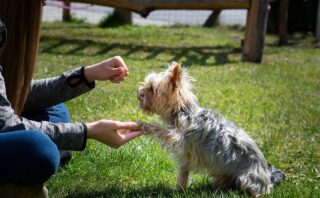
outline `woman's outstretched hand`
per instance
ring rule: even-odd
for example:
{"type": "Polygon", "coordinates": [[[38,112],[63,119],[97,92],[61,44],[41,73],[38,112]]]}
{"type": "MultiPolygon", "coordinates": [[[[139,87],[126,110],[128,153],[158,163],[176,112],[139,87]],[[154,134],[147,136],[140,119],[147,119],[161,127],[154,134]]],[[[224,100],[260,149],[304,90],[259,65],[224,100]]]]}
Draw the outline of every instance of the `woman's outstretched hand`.
{"type": "Polygon", "coordinates": [[[128,69],[123,59],[119,56],[115,56],[115,57],[109,59],[96,64],[95,64],[85,67],[84,72],[86,78],[90,83],[90,81],[99,80],[109,80],[113,83],[119,83],[125,79],[129,74],[128,69]]]}
{"type": "Polygon", "coordinates": [[[85,124],[87,125],[87,138],[96,140],[109,146],[113,148],[117,148],[138,136],[140,136],[142,133],[138,124],[134,122],[124,122],[109,120],[101,120],[94,122],[85,124]]]}
{"type": "MultiPolygon", "coordinates": [[[[129,141],[142,134],[139,127],[137,123],[133,122],[124,122],[109,120],[101,120],[94,122],[86,124],[88,129],[87,134],[87,138],[94,139],[109,146],[113,148],[117,148],[129,141]]],[[[124,80],[129,75],[128,69],[122,58],[119,55],[96,64],[85,67],[84,72],[85,77],[88,81],[101,80],[109,80],[114,83],[119,83],[124,80]]]]}

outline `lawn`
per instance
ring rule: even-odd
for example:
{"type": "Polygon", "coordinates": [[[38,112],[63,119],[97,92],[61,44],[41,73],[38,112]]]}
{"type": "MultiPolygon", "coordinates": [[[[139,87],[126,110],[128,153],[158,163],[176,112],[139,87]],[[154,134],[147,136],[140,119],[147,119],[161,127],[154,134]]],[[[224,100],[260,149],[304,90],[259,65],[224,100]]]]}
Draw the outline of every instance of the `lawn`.
{"type": "MultiPolygon", "coordinates": [[[[121,55],[129,66],[130,76],[125,82],[117,85],[106,82],[98,82],[95,90],[67,103],[73,121],[88,122],[103,118],[127,121],[143,120],[150,122],[157,121],[157,117],[144,115],[139,109],[135,91],[146,74],[151,71],[160,71],[166,68],[168,63],[175,61],[182,63],[196,80],[194,90],[202,106],[216,110],[246,130],[255,140],[269,162],[287,173],[287,181],[276,187],[268,197],[320,197],[320,48],[312,45],[310,37],[295,37],[287,47],[276,47],[276,37],[267,36],[262,64],[244,63],[240,61],[241,51],[240,41],[243,36],[243,31],[221,27],[213,29],[194,27],[156,27],[122,26],[105,29],[86,24],[44,23],[42,29],[39,54],[37,64],[36,78],[50,77],[76,67],[92,64],[116,55],[121,55]]],[[[144,137],[140,137],[118,149],[112,149],[93,141],[88,141],[86,149],[82,152],[75,152],[72,160],[66,167],[62,168],[46,183],[50,197],[246,197],[246,195],[235,191],[221,191],[210,187],[210,179],[204,174],[192,174],[192,185],[184,192],[175,191],[176,168],[167,152],[161,148],[157,141],[144,137]]]]}

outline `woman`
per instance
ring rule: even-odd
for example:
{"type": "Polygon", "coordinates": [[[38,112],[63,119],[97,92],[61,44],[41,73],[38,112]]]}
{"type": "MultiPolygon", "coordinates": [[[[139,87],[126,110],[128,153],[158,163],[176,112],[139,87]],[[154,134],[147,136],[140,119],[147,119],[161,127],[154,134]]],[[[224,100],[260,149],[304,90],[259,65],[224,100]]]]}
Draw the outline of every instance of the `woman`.
{"type": "Polygon", "coordinates": [[[124,122],[108,120],[101,120],[89,123],[71,123],[69,117],[68,111],[62,103],[78,96],[93,89],[95,85],[95,80],[109,80],[114,83],[119,83],[127,77],[129,72],[122,58],[118,56],[112,58],[90,66],[75,69],[64,73],[57,77],[33,81],[25,73],[33,73],[36,50],[32,50],[35,54],[30,56],[26,55],[24,64],[14,64],[10,65],[10,46],[5,50],[6,43],[10,45],[10,35],[6,36],[6,30],[4,24],[0,21],[0,56],[4,56],[0,70],[0,154],[1,158],[0,163],[0,197],[47,197],[47,191],[43,184],[46,181],[57,171],[60,159],[59,150],[81,150],[85,149],[87,139],[93,139],[105,144],[113,148],[117,148],[132,139],[140,135],[139,126],[134,122],[124,122]]]}

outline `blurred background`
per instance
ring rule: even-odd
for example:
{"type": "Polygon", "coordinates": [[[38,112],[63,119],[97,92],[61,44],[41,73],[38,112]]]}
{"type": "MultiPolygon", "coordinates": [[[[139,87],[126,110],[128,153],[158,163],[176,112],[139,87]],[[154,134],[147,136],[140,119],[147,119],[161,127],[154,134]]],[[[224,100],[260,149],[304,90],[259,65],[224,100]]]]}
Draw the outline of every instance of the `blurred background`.
{"type": "MultiPolygon", "coordinates": [[[[111,16],[115,9],[110,7],[101,6],[79,3],[71,3],[70,5],[66,5],[60,1],[50,0],[46,3],[43,21],[61,21],[63,18],[63,9],[70,11],[70,16],[74,19],[82,20],[89,23],[99,23],[103,20],[111,16]]],[[[148,17],[144,18],[137,14],[132,12],[132,23],[140,25],[174,25],[178,24],[185,25],[196,25],[201,26],[205,23],[208,18],[212,13],[212,11],[194,10],[193,11],[187,10],[162,10],[160,11],[154,11],[150,13],[148,17]]],[[[246,18],[246,10],[223,10],[219,15],[217,20],[221,23],[227,25],[239,25],[244,26],[246,18]]]]}
{"type": "MultiPolygon", "coordinates": [[[[155,25],[159,26],[178,25],[203,26],[209,27],[217,25],[227,25],[245,27],[247,10],[223,10],[218,12],[199,10],[159,10],[151,12],[146,18],[142,17],[138,14],[129,11],[116,9],[110,7],[79,3],[66,3],[56,0],[47,0],[47,1],[44,11],[44,21],[78,21],[96,24],[100,24],[110,26],[121,23],[129,23],[139,25],[155,25]]],[[[316,30],[318,2],[318,0],[296,0],[294,1],[288,1],[287,10],[288,16],[287,27],[288,33],[300,32],[314,34],[316,30]]],[[[280,0],[271,0],[269,8],[268,27],[267,29],[268,33],[277,34],[280,13],[284,12],[280,6],[280,0]]]]}

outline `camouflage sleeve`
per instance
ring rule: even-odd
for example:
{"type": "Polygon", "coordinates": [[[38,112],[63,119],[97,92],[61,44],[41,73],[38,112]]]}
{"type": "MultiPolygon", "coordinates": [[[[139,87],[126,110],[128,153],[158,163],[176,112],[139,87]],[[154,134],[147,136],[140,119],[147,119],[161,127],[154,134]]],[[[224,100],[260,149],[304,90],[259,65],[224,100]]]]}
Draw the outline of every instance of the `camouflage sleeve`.
{"type": "Polygon", "coordinates": [[[35,111],[47,108],[58,104],[74,98],[80,95],[89,91],[95,87],[95,82],[89,82],[85,79],[84,74],[84,67],[82,67],[66,72],[59,76],[40,80],[36,80],[32,81],[32,84],[27,98],[24,107],[23,111],[35,111]]]}

